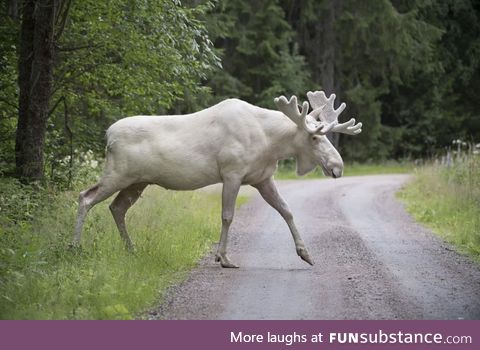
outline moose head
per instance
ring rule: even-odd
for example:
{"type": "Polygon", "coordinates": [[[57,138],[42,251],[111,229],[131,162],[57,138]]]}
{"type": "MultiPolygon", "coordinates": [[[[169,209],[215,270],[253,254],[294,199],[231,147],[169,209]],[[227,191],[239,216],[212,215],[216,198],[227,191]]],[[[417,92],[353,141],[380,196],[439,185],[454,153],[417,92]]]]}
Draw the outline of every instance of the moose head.
{"type": "Polygon", "coordinates": [[[355,119],[353,118],[344,123],[339,123],[338,118],[345,108],[347,104],[343,103],[336,109],[334,108],[335,94],[331,94],[328,98],[323,91],[318,91],[314,92],[308,91],[307,96],[313,109],[309,114],[309,103],[304,100],[300,111],[296,96],[292,96],[288,101],[284,95],[274,99],[277,108],[295,123],[298,127],[305,144],[303,151],[297,155],[297,172],[300,176],[306,174],[318,165],[320,165],[325,175],[335,178],[341,177],[343,173],[343,160],[338,152],[326,136],[327,132],[335,132],[355,135],[361,133],[362,123],[355,124],[355,119]]]}

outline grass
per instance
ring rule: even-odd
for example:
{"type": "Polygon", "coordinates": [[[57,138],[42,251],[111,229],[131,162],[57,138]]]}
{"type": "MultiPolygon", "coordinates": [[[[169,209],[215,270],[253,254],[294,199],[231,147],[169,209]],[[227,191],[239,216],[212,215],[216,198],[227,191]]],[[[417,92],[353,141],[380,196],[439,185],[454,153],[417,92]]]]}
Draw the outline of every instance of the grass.
{"type": "MultiPolygon", "coordinates": [[[[127,225],[137,250],[135,256],[126,252],[108,208],[111,199],[92,208],[85,224],[82,240],[83,250],[73,250],[69,248],[77,204],[76,200],[80,187],[71,192],[24,186],[12,179],[0,178],[0,319],[133,319],[161,301],[162,294],[170,284],[180,282],[219,237],[220,227],[220,195],[207,192],[183,192],[167,191],[154,186],[148,188],[142,198],[127,214],[127,225]]],[[[407,167],[395,165],[358,165],[346,166],[347,174],[384,173],[406,171],[407,167]]],[[[282,169],[280,178],[297,178],[292,170],[282,169]]],[[[237,206],[248,201],[248,196],[238,196],[237,206]]],[[[318,172],[306,177],[324,177],[318,172]]]]}
{"type": "MultiPolygon", "coordinates": [[[[366,163],[362,164],[358,163],[346,163],[344,167],[344,176],[360,176],[365,175],[388,174],[408,173],[413,171],[414,167],[412,163],[391,161],[380,163],[366,163]]],[[[276,179],[312,179],[325,178],[322,170],[318,167],[310,173],[302,177],[295,174],[295,169],[291,166],[280,166],[275,176],[276,179]]]]}
{"type": "MultiPolygon", "coordinates": [[[[219,237],[220,227],[220,195],[195,192],[178,192],[168,191],[152,186],[147,189],[143,197],[127,214],[127,224],[136,247],[136,255],[128,254],[125,250],[108,208],[109,200],[96,206],[90,212],[84,227],[81,250],[68,249],[75,217],[77,192],[44,193],[37,208],[32,208],[26,217],[20,217],[29,203],[35,202],[30,196],[38,192],[26,190],[10,180],[0,179],[0,189],[11,189],[11,193],[26,193],[15,200],[19,208],[8,208],[8,193],[0,197],[0,319],[129,319],[134,318],[150,307],[159,303],[163,292],[169,285],[182,279],[219,237]],[[16,210],[18,215],[11,215],[16,210]]],[[[246,198],[239,198],[239,203],[245,202],[246,198]]]]}
{"type": "Polygon", "coordinates": [[[409,173],[413,171],[414,167],[413,163],[388,161],[383,163],[367,163],[363,164],[355,163],[347,164],[345,165],[344,176],[361,176],[365,175],[388,174],[402,174],[409,173]]]}
{"type": "Polygon", "coordinates": [[[444,239],[456,245],[460,251],[468,253],[476,259],[480,261],[480,160],[478,155],[457,162],[450,168],[437,165],[429,165],[422,168],[417,172],[414,180],[405,187],[398,195],[406,204],[407,210],[414,216],[416,220],[424,224],[436,232],[444,239]]]}

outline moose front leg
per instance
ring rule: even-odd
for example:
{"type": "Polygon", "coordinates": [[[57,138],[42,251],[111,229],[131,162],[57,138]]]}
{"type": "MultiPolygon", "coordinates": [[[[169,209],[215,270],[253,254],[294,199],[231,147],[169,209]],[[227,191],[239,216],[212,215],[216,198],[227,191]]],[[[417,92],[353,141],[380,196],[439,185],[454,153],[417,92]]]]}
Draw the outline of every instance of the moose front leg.
{"type": "Polygon", "coordinates": [[[238,193],[241,185],[241,181],[236,179],[224,179],[224,182],[222,192],[222,225],[220,241],[217,252],[215,258],[216,262],[220,262],[221,266],[225,268],[238,268],[238,266],[232,263],[229,259],[226,254],[226,250],[228,238],[228,231],[233,219],[235,208],[235,204],[238,193]]]}
{"type": "Polygon", "coordinates": [[[314,263],[312,259],[309,255],[304,243],[297,229],[293,219],[293,216],[288,206],[288,205],[278,192],[278,191],[272,177],[271,177],[254,186],[265,200],[269,204],[280,213],[288,225],[294,240],[297,254],[299,255],[301,259],[308,263],[308,264],[313,265],[314,263]]]}

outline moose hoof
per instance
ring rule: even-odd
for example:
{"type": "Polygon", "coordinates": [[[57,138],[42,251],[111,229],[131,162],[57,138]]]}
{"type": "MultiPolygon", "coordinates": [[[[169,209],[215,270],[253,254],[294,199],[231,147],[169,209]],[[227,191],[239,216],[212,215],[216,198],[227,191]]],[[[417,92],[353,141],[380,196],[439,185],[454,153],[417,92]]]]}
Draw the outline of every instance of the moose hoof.
{"type": "Polygon", "coordinates": [[[304,248],[302,248],[297,250],[297,254],[301,257],[300,258],[309,264],[313,266],[314,264],[314,263],[313,259],[309,256],[308,251],[304,248]]]}
{"type": "Polygon", "coordinates": [[[129,254],[134,255],[136,254],[136,250],[134,246],[131,244],[126,244],[126,250],[129,254]]]}
{"type": "Polygon", "coordinates": [[[226,255],[224,255],[216,254],[215,260],[216,262],[220,262],[220,265],[224,268],[238,268],[238,266],[234,264],[230,261],[226,255]]]}

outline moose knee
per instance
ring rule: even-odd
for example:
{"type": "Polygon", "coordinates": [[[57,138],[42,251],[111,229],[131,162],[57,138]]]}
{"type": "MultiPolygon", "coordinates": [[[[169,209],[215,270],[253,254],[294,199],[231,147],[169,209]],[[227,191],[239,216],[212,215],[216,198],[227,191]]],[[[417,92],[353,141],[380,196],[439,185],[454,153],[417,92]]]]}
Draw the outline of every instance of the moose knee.
{"type": "Polygon", "coordinates": [[[79,207],[83,210],[87,209],[87,211],[94,205],[98,202],[97,196],[99,187],[100,186],[96,185],[84,191],[80,192],[78,199],[79,205],[79,207]]]}
{"type": "Polygon", "coordinates": [[[229,216],[222,216],[222,224],[228,226],[232,223],[233,219],[233,215],[229,216]]]}

